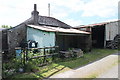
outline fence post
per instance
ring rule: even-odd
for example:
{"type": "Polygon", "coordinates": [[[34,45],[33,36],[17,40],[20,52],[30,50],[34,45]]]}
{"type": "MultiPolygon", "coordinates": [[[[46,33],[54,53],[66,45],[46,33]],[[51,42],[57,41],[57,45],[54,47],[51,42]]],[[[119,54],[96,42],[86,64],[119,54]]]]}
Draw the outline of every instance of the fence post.
{"type": "Polygon", "coordinates": [[[55,53],[58,53],[57,57],[60,57],[59,50],[59,46],[56,46],[55,49],[55,53]]]}
{"type": "MultiPolygon", "coordinates": [[[[54,61],[54,57],[53,48],[52,50],[52,61],[54,61]]],[[[56,47],[52,47],[54,48],[56,47]]]]}
{"type": "Polygon", "coordinates": [[[26,46],[26,63],[28,59],[28,48],[26,46]]]}
{"type": "Polygon", "coordinates": [[[44,48],[44,56],[43,63],[47,62],[46,61],[46,57],[45,54],[46,56],[45,50],[45,46],[44,48]]]}
{"type": "Polygon", "coordinates": [[[23,67],[25,73],[25,51],[26,51],[24,47],[23,50],[23,67]]]}

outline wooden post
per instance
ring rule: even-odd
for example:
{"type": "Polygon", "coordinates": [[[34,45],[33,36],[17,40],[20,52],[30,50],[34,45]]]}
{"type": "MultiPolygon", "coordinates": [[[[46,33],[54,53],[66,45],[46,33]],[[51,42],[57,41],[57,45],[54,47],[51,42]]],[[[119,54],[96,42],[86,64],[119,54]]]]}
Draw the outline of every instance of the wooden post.
{"type": "Polygon", "coordinates": [[[45,51],[45,47],[44,49],[44,55],[43,63],[47,62],[46,61],[46,56],[45,55],[46,55],[45,51]]]}
{"type": "Polygon", "coordinates": [[[26,46],[26,63],[28,59],[28,48],[26,46]]]}
{"type": "MultiPolygon", "coordinates": [[[[52,49],[52,62],[54,59],[54,54],[52,49]]],[[[54,48],[55,48],[55,47],[54,46],[54,48]]]]}
{"type": "Polygon", "coordinates": [[[54,53],[58,53],[57,57],[60,57],[59,50],[59,46],[56,46],[55,50],[56,52],[54,53]]]}
{"type": "Polygon", "coordinates": [[[23,61],[24,73],[26,69],[26,63],[28,59],[28,48],[26,46],[24,49],[24,53],[22,54],[24,54],[23,59],[23,61]]]}
{"type": "Polygon", "coordinates": [[[23,52],[23,63],[24,73],[25,71],[25,59],[26,49],[24,47],[23,52]]]}

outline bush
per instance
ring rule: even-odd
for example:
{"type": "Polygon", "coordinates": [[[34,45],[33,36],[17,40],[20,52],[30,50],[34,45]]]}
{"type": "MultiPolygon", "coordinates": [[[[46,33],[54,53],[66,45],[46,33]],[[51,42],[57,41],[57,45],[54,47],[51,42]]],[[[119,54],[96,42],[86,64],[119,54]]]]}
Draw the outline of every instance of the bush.
{"type": "Polygon", "coordinates": [[[22,60],[14,58],[10,60],[8,61],[10,62],[4,62],[2,68],[3,72],[2,70],[3,74],[2,73],[3,77],[7,77],[14,74],[14,73],[19,72],[21,72],[19,70],[24,68],[24,63],[23,65],[22,60]]]}

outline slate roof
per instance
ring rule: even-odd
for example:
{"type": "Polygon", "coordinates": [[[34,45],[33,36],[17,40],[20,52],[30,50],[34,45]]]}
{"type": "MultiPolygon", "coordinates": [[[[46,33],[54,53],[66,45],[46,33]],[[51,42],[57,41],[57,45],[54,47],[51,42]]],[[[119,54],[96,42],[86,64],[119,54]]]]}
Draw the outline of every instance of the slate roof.
{"type": "MultiPolygon", "coordinates": [[[[39,14],[38,19],[38,25],[43,25],[47,26],[58,27],[67,28],[71,28],[71,26],[55,18],[46,16],[40,16],[39,14]]],[[[27,20],[22,23],[30,24],[31,26],[31,24],[34,25],[34,21],[32,17],[27,20]]]]}
{"type": "Polygon", "coordinates": [[[72,26],[68,25],[65,23],[59,20],[52,17],[43,16],[39,16],[38,22],[39,24],[49,26],[60,27],[67,28],[65,27],[70,27],[72,26]]]}

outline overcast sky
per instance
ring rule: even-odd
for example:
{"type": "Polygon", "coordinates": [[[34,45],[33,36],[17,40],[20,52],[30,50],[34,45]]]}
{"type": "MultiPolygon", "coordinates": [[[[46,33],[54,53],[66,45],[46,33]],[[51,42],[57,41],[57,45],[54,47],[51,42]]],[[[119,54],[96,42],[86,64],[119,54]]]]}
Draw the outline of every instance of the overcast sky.
{"type": "Polygon", "coordinates": [[[107,21],[111,21],[119,19],[118,18],[118,1],[120,0],[0,0],[0,25],[6,25],[13,26],[13,27],[21,23],[27,19],[31,17],[31,13],[33,10],[33,5],[36,4],[37,4],[37,10],[39,11],[39,15],[46,16],[48,16],[48,3],[50,3],[51,7],[51,16],[56,18],[72,26],[84,25],[96,23],[107,21]]]}

